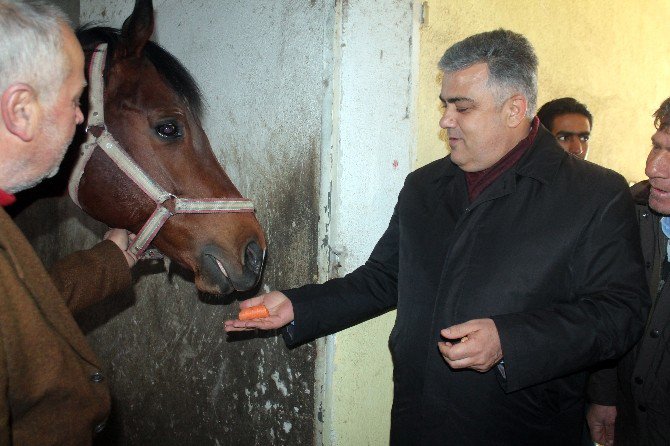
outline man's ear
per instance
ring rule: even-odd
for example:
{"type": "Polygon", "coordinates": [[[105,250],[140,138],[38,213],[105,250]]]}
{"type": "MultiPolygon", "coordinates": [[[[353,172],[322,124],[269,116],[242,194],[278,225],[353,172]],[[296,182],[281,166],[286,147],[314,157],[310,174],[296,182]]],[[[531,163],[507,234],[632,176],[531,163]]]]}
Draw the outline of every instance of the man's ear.
{"type": "Polygon", "coordinates": [[[29,142],[35,138],[38,129],[41,109],[36,91],[29,85],[22,83],[16,83],[11,85],[5,90],[0,98],[0,112],[5,126],[9,132],[26,142],[29,142]]]}
{"type": "Polygon", "coordinates": [[[527,99],[522,94],[516,94],[509,98],[506,104],[506,113],[507,124],[509,127],[516,128],[519,124],[523,122],[526,116],[527,106],[528,108],[527,99]]]}

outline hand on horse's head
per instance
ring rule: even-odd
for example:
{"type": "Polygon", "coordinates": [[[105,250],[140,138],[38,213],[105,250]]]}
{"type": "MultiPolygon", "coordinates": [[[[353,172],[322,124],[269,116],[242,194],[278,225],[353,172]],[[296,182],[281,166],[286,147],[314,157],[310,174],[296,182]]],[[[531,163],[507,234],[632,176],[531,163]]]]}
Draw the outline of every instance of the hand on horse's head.
{"type": "Polygon", "coordinates": [[[106,232],[103,238],[106,240],[109,240],[116,244],[122,251],[128,263],[129,267],[133,267],[137,263],[137,258],[128,251],[128,247],[132,239],[132,234],[128,231],[124,229],[112,228],[106,232]]]}

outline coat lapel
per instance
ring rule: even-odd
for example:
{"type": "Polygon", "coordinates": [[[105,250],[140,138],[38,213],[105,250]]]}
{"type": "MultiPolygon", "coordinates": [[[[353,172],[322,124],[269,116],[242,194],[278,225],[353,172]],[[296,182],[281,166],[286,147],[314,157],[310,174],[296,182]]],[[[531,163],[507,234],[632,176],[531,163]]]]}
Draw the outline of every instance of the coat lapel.
{"type": "Polygon", "coordinates": [[[30,244],[19,229],[4,210],[0,209],[0,250],[4,250],[12,262],[18,278],[28,291],[34,302],[53,329],[67,343],[86,361],[99,368],[99,364],[95,355],[51,279],[44,266],[30,244]]]}

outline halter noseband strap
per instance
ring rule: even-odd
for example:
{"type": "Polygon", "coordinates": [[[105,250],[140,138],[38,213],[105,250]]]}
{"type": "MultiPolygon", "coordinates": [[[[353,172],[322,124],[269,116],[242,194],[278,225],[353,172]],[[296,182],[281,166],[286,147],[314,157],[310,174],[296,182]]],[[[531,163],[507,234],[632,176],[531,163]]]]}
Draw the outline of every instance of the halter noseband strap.
{"type": "Polygon", "coordinates": [[[103,71],[107,48],[107,44],[99,44],[93,53],[89,70],[89,111],[87,119],[87,141],[81,145],[80,155],[69,181],[68,189],[71,199],[81,208],[78,198],[79,186],[85,167],[96,148],[101,148],[120,169],[131,180],[148,196],[156,203],[156,208],[127,249],[130,254],[136,258],[146,257],[159,258],[161,253],[147,250],[150,244],[167,220],[175,214],[190,213],[254,212],[254,204],[248,199],[226,199],[216,198],[194,199],[177,197],[164,189],[141,169],[106,128],[104,117],[104,88],[103,71]]]}

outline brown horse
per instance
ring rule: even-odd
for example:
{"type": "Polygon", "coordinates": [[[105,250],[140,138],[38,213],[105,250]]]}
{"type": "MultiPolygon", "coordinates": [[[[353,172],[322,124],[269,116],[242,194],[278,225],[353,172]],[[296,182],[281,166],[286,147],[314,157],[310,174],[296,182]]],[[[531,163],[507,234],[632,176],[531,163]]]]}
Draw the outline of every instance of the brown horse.
{"type": "MultiPolygon", "coordinates": [[[[152,1],[137,0],[133,13],[128,17],[120,31],[102,27],[83,29],[78,32],[89,66],[101,43],[107,44],[104,68],[100,75],[101,102],[100,113],[94,112],[88,117],[89,146],[82,146],[82,154],[88,147],[87,161],[82,162],[70,194],[86,213],[112,227],[122,227],[138,235],[152,215],[159,211],[165,216],[148,241],[165,255],[193,272],[197,289],[208,293],[221,294],[250,289],[256,285],[261,273],[266,247],[265,238],[248,199],[244,200],[216,159],[200,121],[201,99],[197,84],[183,66],[168,52],[149,40],[154,28],[152,1]],[[118,143],[119,156],[126,157],[153,187],[166,194],[159,199],[149,193],[143,183],[131,178],[126,169],[101,147],[108,143],[95,139],[103,132],[118,143]],[[198,201],[202,205],[193,212],[176,209],[198,201]],[[105,119],[92,125],[92,115],[103,115],[105,119]],[[225,209],[228,201],[242,205],[225,209]],[[213,203],[213,210],[202,211],[203,203],[205,208],[213,203]]],[[[96,80],[89,77],[89,85],[95,85],[96,80]]],[[[94,102],[87,105],[92,111],[94,102]]],[[[144,248],[135,251],[141,255],[144,248]]]]}

